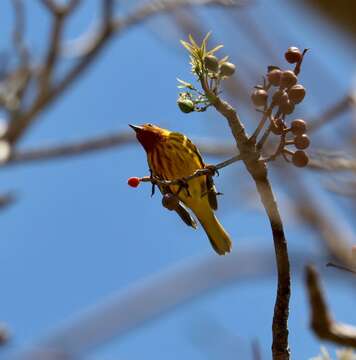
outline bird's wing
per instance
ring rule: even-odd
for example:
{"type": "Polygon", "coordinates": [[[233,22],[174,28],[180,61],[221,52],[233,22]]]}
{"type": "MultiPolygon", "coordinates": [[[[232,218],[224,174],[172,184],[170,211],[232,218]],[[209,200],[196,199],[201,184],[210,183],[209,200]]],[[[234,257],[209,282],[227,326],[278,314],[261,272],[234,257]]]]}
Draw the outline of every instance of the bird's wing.
{"type": "Polygon", "coordinates": [[[197,228],[197,224],[196,222],[184,205],[180,202],[179,202],[177,207],[175,210],[182,220],[189,226],[194,227],[192,228],[197,228]]]}
{"type": "Polygon", "coordinates": [[[217,195],[217,193],[212,176],[207,175],[206,178],[207,190],[207,194],[210,207],[214,210],[217,210],[218,206],[217,195]]]}

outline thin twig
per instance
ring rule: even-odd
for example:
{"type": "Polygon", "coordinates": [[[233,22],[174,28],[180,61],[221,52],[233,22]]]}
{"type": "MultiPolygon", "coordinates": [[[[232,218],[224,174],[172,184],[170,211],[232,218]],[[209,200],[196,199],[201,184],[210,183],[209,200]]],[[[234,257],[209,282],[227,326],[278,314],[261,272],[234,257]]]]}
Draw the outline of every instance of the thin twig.
{"type": "Polygon", "coordinates": [[[329,262],[325,265],[328,267],[333,267],[343,271],[349,272],[355,274],[356,274],[356,271],[347,267],[343,265],[337,264],[330,262],[329,262]]]}
{"type": "MultiPolygon", "coordinates": [[[[250,141],[254,143],[256,143],[257,139],[265,124],[267,120],[271,116],[272,108],[272,107],[267,108],[269,109],[264,109],[263,115],[257,127],[254,132],[250,138],[250,141]]],[[[256,147],[260,148],[262,147],[258,146],[256,147]]],[[[265,136],[267,135],[265,135],[267,131],[266,131],[264,135],[265,136]]]]}
{"type": "Polygon", "coordinates": [[[29,59],[29,53],[27,48],[25,45],[24,41],[25,23],[24,8],[22,0],[12,0],[12,2],[15,14],[15,23],[13,33],[13,42],[20,59],[22,67],[28,67],[29,59]]]}
{"type": "Polygon", "coordinates": [[[324,125],[330,122],[335,119],[340,115],[347,111],[352,106],[356,104],[356,100],[354,95],[347,94],[336,102],[336,103],[331,106],[320,116],[313,121],[312,120],[308,126],[308,130],[311,132],[315,131],[319,129],[324,125]]]}
{"type": "Polygon", "coordinates": [[[252,342],[251,346],[252,348],[252,354],[253,360],[262,360],[261,350],[260,345],[257,339],[254,339],[252,342]]]}
{"type": "Polygon", "coordinates": [[[152,184],[159,185],[167,186],[172,185],[179,185],[183,182],[187,183],[188,182],[195,178],[206,175],[210,175],[213,176],[218,170],[223,168],[236,162],[242,160],[241,155],[237,155],[216,165],[210,165],[204,168],[196,170],[193,174],[187,177],[179,179],[166,180],[160,179],[156,177],[151,176],[147,176],[140,178],[140,181],[145,182],[151,182],[152,184]]]}
{"type": "Polygon", "coordinates": [[[69,15],[74,11],[75,7],[79,5],[80,0],[71,0],[66,6],[57,4],[51,0],[42,0],[43,3],[52,15],[52,27],[47,48],[47,53],[45,57],[44,63],[42,67],[41,78],[41,88],[39,97],[43,97],[46,92],[48,91],[48,87],[51,80],[53,74],[54,68],[58,59],[61,45],[62,35],[66,18],[69,15]]]}
{"type": "Polygon", "coordinates": [[[323,295],[319,278],[319,276],[315,268],[311,266],[307,266],[305,270],[305,282],[308,293],[311,313],[310,325],[315,334],[321,339],[330,341],[336,344],[344,346],[350,346],[356,348],[356,327],[341,323],[336,322],[331,315],[323,295]]]}
{"type": "Polygon", "coordinates": [[[7,192],[9,193],[1,194],[0,197],[0,210],[2,210],[6,208],[10,205],[13,204],[16,199],[16,197],[14,193],[12,192],[7,192]]]}

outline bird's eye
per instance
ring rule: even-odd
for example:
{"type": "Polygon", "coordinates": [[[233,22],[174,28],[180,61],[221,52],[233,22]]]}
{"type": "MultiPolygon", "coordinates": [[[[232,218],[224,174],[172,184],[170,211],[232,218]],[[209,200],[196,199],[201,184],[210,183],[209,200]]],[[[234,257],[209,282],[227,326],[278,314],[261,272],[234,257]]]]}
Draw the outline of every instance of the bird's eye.
{"type": "Polygon", "coordinates": [[[152,127],[154,126],[150,123],[148,123],[147,126],[152,127]]]}

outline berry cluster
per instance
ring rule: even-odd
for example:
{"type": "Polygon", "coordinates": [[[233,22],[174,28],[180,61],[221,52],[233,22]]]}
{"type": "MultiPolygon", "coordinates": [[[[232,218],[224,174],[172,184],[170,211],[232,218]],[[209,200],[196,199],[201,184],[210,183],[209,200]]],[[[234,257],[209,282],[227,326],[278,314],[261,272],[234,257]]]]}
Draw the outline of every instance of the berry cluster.
{"type": "MultiPolygon", "coordinates": [[[[306,94],[306,90],[302,85],[298,83],[298,75],[300,71],[303,58],[307,50],[301,51],[295,47],[290,47],[285,54],[285,58],[289,64],[295,64],[294,70],[283,70],[275,66],[269,66],[263,85],[257,85],[251,95],[251,99],[254,105],[258,108],[263,108],[264,117],[255,136],[257,137],[265,122],[269,118],[270,124],[267,133],[271,132],[276,135],[280,136],[280,144],[275,154],[269,158],[274,159],[281,153],[288,162],[287,155],[291,155],[293,164],[299,167],[303,167],[307,165],[309,160],[307,155],[303,150],[309,147],[310,141],[306,133],[306,122],[301,119],[293,120],[289,128],[286,121],[286,116],[293,113],[296,105],[302,102],[306,94]],[[287,145],[294,145],[298,151],[293,152],[286,148],[287,145]],[[294,139],[287,139],[288,134],[292,135],[294,139]]],[[[263,140],[259,144],[261,148],[267,136],[263,136],[263,140]]]]}

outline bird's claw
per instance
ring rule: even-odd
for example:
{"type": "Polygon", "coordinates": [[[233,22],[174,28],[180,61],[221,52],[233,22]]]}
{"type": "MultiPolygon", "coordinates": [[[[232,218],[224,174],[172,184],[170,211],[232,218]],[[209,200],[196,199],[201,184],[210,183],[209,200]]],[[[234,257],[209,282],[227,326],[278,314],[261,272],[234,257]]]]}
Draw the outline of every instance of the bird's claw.
{"type": "Polygon", "coordinates": [[[178,194],[183,190],[181,189],[185,189],[187,193],[187,197],[188,196],[190,197],[191,195],[189,191],[189,186],[188,182],[184,179],[181,179],[177,182],[179,182],[179,187],[176,193],[176,195],[180,195],[178,194]]]}
{"type": "Polygon", "coordinates": [[[214,165],[206,165],[205,168],[208,169],[212,177],[213,176],[219,176],[219,172],[216,166],[214,165]]]}

